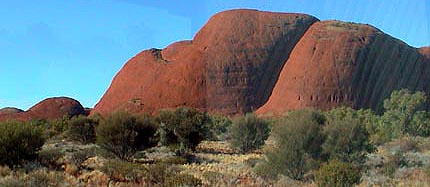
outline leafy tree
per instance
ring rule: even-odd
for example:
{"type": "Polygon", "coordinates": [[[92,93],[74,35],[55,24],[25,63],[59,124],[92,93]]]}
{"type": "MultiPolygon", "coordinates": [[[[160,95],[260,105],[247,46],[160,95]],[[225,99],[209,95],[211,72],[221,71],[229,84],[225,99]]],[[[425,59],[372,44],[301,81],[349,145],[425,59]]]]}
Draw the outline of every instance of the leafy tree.
{"type": "Polygon", "coordinates": [[[264,145],[264,141],[268,138],[269,134],[269,130],[268,123],[263,120],[258,118],[253,114],[246,114],[245,116],[238,119],[231,125],[229,129],[230,143],[232,146],[238,149],[242,152],[248,152],[257,149],[263,145],[264,145]]]}

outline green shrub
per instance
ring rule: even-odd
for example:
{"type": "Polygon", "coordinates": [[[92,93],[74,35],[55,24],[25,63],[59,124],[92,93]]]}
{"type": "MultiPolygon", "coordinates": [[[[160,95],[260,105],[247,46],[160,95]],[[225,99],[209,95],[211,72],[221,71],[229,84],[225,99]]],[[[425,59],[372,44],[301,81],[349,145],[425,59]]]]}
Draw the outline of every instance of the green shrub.
{"type": "Polygon", "coordinates": [[[204,138],[207,132],[205,128],[210,121],[209,117],[206,113],[200,112],[198,110],[190,108],[179,108],[174,111],[160,111],[157,117],[157,121],[160,125],[158,131],[159,141],[161,145],[170,146],[179,146],[180,149],[194,149],[204,138]]]}
{"type": "Polygon", "coordinates": [[[425,121],[427,120],[421,111],[423,111],[427,101],[426,95],[422,92],[418,92],[412,93],[409,90],[404,89],[396,91],[393,91],[388,99],[384,100],[384,109],[385,111],[376,127],[376,132],[373,139],[378,140],[374,143],[381,144],[391,141],[393,139],[399,138],[405,133],[410,133],[414,134],[418,132],[418,129],[423,128],[421,127],[428,128],[425,121]],[[413,124],[413,122],[424,122],[424,124],[413,124]],[[416,113],[418,116],[415,117],[416,113]]]}
{"type": "Polygon", "coordinates": [[[326,122],[323,129],[323,132],[325,136],[325,140],[322,146],[322,151],[325,157],[329,159],[336,159],[347,162],[357,162],[361,163],[364,161],[366,153],[373,151],[374,147],[370,144],[369,139],[369,135],[366,129],[366,127],[363,121],[364,118],[360,119],[355,110],[348,108],[338,108],[330,111],[326,114],[326,122]]]}
{"type": "Polygon", "coordinates": [[[410,134],[414,136],[419,136],[426,137],[430,136],[430,113],[423,111],[420,111],[416,112],[412,119],[412,120],[406,131],[410,134]]]}
{"type": "Polygon", "coordinates": [[[255,115],[251,114],[246,114],[245,116],[238,119],[231,125],[228,132],[230,137],[230,143],[232,147],[236,148],[242,152],[248,152],[260,148],[268,137],[270,132],[269,128],[268,123],[261,119],[258,119],[255,115]]]}
{"type": "Polygon", "coordinates": [[[285,175],[293,179],[301,180],[306,172],[318,166],[318,161],[316,160],[320,158],[321,149],[321,145],[324,139],[321,133],[321,129],[324,122],[324,117],[319,112],[311,110],[301,110],[288,113],[287,117],[278,120],[274,122],[272,133],[274,144],[270,146],[265,150],[266,160],[261,164],[256,166],[256,170],[259,175],[266,177],[276,177],[280,174],[285,175]]]}
{"type": "Polygon", "coordinates": [[[102,148],[114,154],[118,157],[122,159],[129,159],[138,149],[142,149],[150,147],[154,145],[153,137],[157,129],[148,115],[138,118],[134,116],[124,112],[118,112],[104,120],[103,119],[96,129],[96,141],[98,145],[102,148]]]}
{"type": "Polygon", "coordinates": [[[7,164],[5,165],[13,166],[21,163],[22,161],[36,158],[38,150],[43,146],[45,139],[43,136],[42,130],[36,126],[32,126],[27,123],[9,121],[7,122],[0,123],[0,165],[7,164]]]}
{"type": "Polygon", "coordinates": [[[62,165],[59,161],[64,155],[64,154],[60,149],[56,149],[50,148],[52,149],[44,149],[38,152],[38,160],[41,165],[46,167],[50,169],[60,169],[62,165]]]}
{"type": "Polygon", "coordinates": [[[83,116],[77,116],[79,117],[74,117],[68,122],[67,129],[65,132],[65,136],[70,139],[72,140],[79,141],[83,143],[91,143],[95,142],[96,138],[95,129],[98,123],[97,121],[87,117],[83,116]]]}
{"type": "Polygon", "coordinates": [[[327,163],[323,164],[317,172],[316,175],[316,179],[315,181],[319,187],[347,187],[352,186],[357,183],[358,183],[361,177],[360,172],[360,170],[354,167],[351,163],[347,163],[334,160],[327,163]]]}
{"type": "Polygon", "coordinates": [[[211,118],[210,123],[206,123],[209,125],[206,128],[208,131],[206,138],[209,140],[216,141],[222,141],[227,139],[227,131],[229,127],[230,127],[232,123],[231,119],[226,116],[219,115],[215,115],[210,117],[211,118]]]}

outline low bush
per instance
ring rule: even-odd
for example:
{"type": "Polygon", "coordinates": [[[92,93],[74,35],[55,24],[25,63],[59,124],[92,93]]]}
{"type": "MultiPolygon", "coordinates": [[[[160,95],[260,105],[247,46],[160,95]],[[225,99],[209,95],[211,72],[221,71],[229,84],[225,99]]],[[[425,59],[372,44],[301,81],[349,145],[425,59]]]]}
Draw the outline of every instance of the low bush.
{"type": "Polygon", "coordinates": [[[256,166],[256,172],[260,175],[265,177],[274,178],[281,174],[297,180],[301,180],[306,172],[319,166],[317,161],[320,157],[321,149],[321,145],[324,139],[321,130],[324,121],[324,117],[319,112],[311,110],[300,110],[298,111],[290,112],[287,117],[278,120],[274,122],[272,133],[274,144],[270,146],[265,150],[266,160],[262,163],[256,166]]]}
{"type": "Polygon", "coordinates": [[[319,187],[340,187],[353,186],[353,185],[358,183],[360,179],[361,175],[360,174],[360,170],[356,168],[350,163],[343,162],[334,160],[331,161],[322,165],[317,172],[315,181],[319,187]]]}
{"type": "Polygon", "coordinates": [[[228,128],[232,125],[232,121],[229,117],[221,115],[212,115],[214,116],[210,116],[210,123],[206,123],[209,125],[206,127],[207,131],[208,129],[206,138],[209,140],[216,141],[222,141],[228,139],[228,132],[227,134],[228,128]]]}
{"type": "Polygon", "coordinates": [[[98,123],[97,121],[92,119],[85,116],[77,116],[79,117],[74,117],[68,122],[67,129],[65,132],[65,136],[69,139],[77,141],[84,143],[91,143],[95,142],[96,138],[95,129],[98,123]]]}
{"type": "Polygon", "coordinates": [[[231,125],[228,131],[230,138],[230,142],[231,146],[239,150],[244,153],[260,148],[268,137],[270,132],[269,128],[268,123],[261,119],[258,119],[255,115],[251,114],[246,114],[245,116],[238,119],[231,125]]]}
{"type": "Polygon", "coordinates": [[[198,179],[193,176],[187,174],[183,174],[179,172],[182,170],[178,167],[174,165],[163,163],[158,163],[156,164],[152,164],[148,166],[147,171],[147,176],[150,180],[152,184],[155,184],[163,186],[199,186],[202,184],[200,179],[198,179]]]}
{"type": "Polygon", "coordinates": [[[156,131],[156,127],[152,121],[150,116],[146,115],[139,118],[124,112],[118,112],[109,117],[105,120],[102,120],[96,129],[96,141],[98,145],[102,148],[114,154],[118,157],[122,159],[129,159],[137,150],[147,148],[155,145],[154,144],[153,139],[156,131]]]}
{"type": "Polygon", "coordinates": [[[12,166],[17,165],[21,163],[25,160],[30,160],[36,158],[37,154],[37,151],[39,151],[43,145],[45,141],[41,128],[34,126],[29,125],[31,124],[20,122],[9,121],[7,122],[0,123],[0,165],[7,164],[5,165],[12,166]]]}
{"type": "Polygon", "coordinates": [[[109,176],[110,180],[118,182],[129,182],[142,183],[146,175],[147,170],[143,166],[125,161],[119,160],[109,160],[99,168],[100,170],[101,171],[109,176]]]}
{"type": "Polygon", "coordinates": [[[323,130],[325,136],[325,140],[322,146],[322,151],[325,157],[329,159],[335,159],[340,160],[346,162],[356,162],[360,163],[364,162],[366,153],[373,152],[374,148],[369,139],[369,134],[366,129],[366,125],[363,121],[364,118],[360,118],[360,117],[355,110],[348,108],[339,108],[329,111],[326,115],[326,121],[323,130]]]}
{"type": "Polygon", "coordinates": [[[208,130],[204,127],[208,127],[207,123],[210,123],[210,119],[208,115],[195,109],[189,108],[179,108],[174,111],[170,111],[166,110],[159,113],[157,117],[157,121],[159,124],[158,135],[160,144],[165,146],[178,147],[181,149],[194,149],[205,137],[208,130]]]}

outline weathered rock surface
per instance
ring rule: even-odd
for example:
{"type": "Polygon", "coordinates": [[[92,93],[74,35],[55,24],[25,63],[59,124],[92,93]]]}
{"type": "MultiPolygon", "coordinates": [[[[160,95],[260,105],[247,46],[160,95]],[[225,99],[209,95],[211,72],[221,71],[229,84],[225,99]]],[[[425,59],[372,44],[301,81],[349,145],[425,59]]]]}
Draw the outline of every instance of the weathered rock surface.
{"type": "Polygon", "coordinates": [[[387,97],[392,91],[402,88],[407,88],[411,90],[422,90],[428,93],[430,77],[428,59],[416,49],[368,25],[347,23],[338,21],[324,21],[313,24],[295,47],[281,73],[270,98],[264,106],[257,110],[257,114],[274,115],[281,115],[289,110],[308,107],[312,107],[325,109],[343,105],[351,106],[355,108],[370,108],[381,112],[383,99],[387,97]]]}
{"type": "Polygon", "coordinates": [[[52,98],[48,98],[38,103],[32,107],[27,111],[23,112],[10,113],[6,113],[0,114],[0,121],[11,120],[27,121],[35,119],[44,119],[46,120],[60,118],[66,115],[72,116],[81,115],[85,115],[86,113],[83,107],[78,101],[71,98],[63,97],[56,97],[52,98]]]}
{"type": "Polygon", "coordinates": [[[115,77],[106,93],[91,113],[109,114],[117,110],[127,110],[133,112],[153,112],[163,108],[172,108],[180,106],[187,106],[209,111],[230,114],[248,112],[261,106],[268,98],[284,63],[294,46],[312,23],[318,20],[314,17],[302,14],[295,14],[262,12],[254,10],[233,10],[216,14],[208,22],[196,35],[193,41],[184,41],[175,43],[162,50],[152,49],[142,52],[128,62],[115,77]]]}
{"type": "Polygon", "coordinates": [[[428,58],[430,58],[430,47],[426,46],[428,47],[423,47],[419,49],[420,53],[424,55],[428,58]]]}
{"type": "Polygon", "coordinates": [[[11,107],[7,107],[0,109],[0,115],[3,114],[12,114],[16,113],[25,112],[22,110],[17,108],[11,107]]]}

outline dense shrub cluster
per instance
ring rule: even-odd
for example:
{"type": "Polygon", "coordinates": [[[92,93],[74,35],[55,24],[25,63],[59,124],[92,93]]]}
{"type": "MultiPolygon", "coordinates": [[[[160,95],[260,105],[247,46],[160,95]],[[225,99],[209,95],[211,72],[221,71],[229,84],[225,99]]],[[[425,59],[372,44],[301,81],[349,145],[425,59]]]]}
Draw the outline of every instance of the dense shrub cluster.
{"type": "Polygon", "coordinates": [[[39,127],[33,126],[28,123],[9,121],[0,123],[0,165],[5,165],[13,166],[22,163],[22,161],[36,158],[37,152],[41,148],[45,141],[42,130],[39,127]]]}
{"type": "Polygon", "coordinates": [[[247,114],[243,117],[241,117],[234,121],[234,122],[229,129],[230,143],[233,147],[238,149],[242,152],[248,152],[259,148],[264,145],[264,141],[268,138],[269,134],[269,128],[268,123],[252,114],[247,114]]]}

